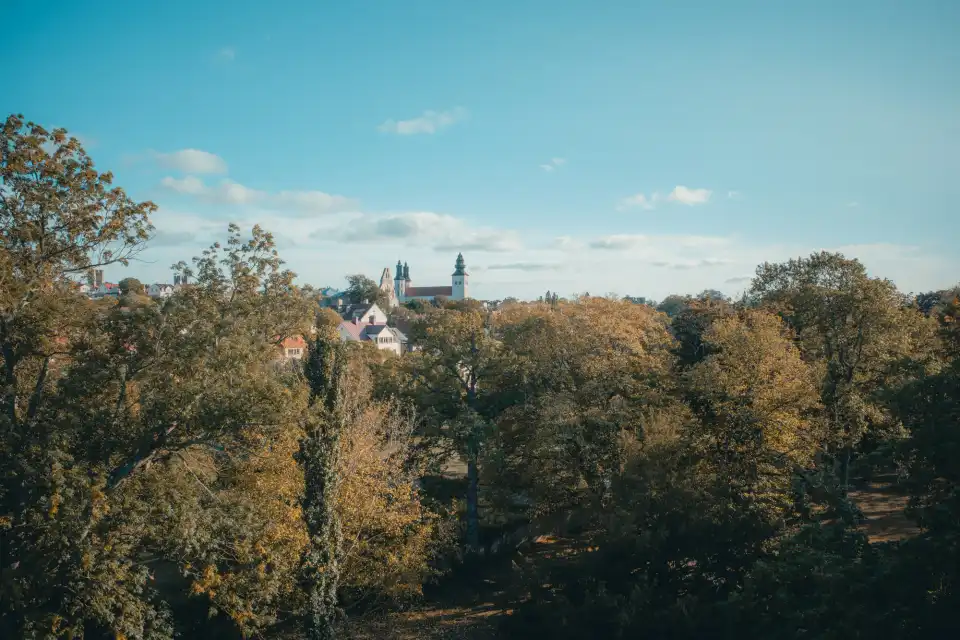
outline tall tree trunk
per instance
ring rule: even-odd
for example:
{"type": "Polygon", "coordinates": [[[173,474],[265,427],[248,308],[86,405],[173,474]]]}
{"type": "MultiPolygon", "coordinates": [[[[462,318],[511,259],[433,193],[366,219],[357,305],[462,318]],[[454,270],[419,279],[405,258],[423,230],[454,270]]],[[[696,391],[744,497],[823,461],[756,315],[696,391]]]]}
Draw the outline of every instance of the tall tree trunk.
{"type": "Polygon", "coordinates": [[[311,415],[307,415],[307,424],[297,457],[304,474],[304,490],[301,502],[303,517],[309,536],[309,542],[301,560],[301,573],[308,600],[306,627],[307,637],[311,640],[333,640],[336,635],[336,624],[338,616],[339,562],[342,550],[342,533],[340,520],[334,504],[339,480],[339,454],[340,440],[346,425],[343,405],[344,383],[346,368],[345,356],[341,342],[334,336],[318,336],[311,349],[305,364],[305,372],[310,391],[311,415]]]}
{"type": "Polygon", "coordinates": [[[301,452],[305,484],[303,511],[310,539],[302,560],[302,569],[308,597],[307,637],[311,640],[334,640],[338,614],[339,561],[342,545],[341,524],[334,505],[337,480],[336,449],[339,445],[339,425],[327,424],[319,428],[315,427],[302,443],[301,452]]]}
{"type": "Polygon", "coordinates": [[[480,547],[479,522],[479,509],[478,498],[479,488],[478,457],[476,451],[470,451],[467,462],[467,476],[468,484],[467,489],[466,520],[467,552],[477,552],[480,547]]]}

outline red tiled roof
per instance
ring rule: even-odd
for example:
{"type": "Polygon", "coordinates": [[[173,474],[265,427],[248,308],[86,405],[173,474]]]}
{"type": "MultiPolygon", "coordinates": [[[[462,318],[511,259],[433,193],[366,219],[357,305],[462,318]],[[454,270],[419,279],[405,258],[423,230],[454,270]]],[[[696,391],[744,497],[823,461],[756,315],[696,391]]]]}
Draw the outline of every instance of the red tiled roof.
{"type": "Polygon", "coordinates": [[[426,286],[424,287],[409,287],[405,288],[404,293],[405,297],[417,297],[440,296],[452,296],[452,286],[426,286]]]}
{"type": "Polygon", "coordinates": [[[286,349],[289,348],[306,348],[306,342],[303,337],[298,335],[285,338],[282,342],[282,348],[286,349]]]}
{"type": "Polygon", "coordinates": [[[356,340],[361,340],[362,333],[364,325],[355,323],[352,321],[345,321],[340,324],[340,329],[342,330],[356,340]]]}

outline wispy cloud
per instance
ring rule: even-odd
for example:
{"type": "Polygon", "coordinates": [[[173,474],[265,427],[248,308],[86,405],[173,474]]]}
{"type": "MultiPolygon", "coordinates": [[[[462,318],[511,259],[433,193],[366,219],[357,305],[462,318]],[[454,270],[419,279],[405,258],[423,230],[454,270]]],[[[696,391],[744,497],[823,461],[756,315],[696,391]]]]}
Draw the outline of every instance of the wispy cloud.
{"type": "Polygon", "coordinates": [[[703,268],[723,266],[731,263],[725,259],[707,258],[708,259],[682,261],[678,262],[658,261],[649,262],[652,266],[681,271],[703,268]]]}
{"type": "Polygon", "coordinates": [[[467,118],[469,114],[467,110],[461,107],[457,107],[447,111],[426,110],[420,117],[404,120],[398,120],[389,119],[379,125],[378,130],[385,133],[390,133],[402,135],[433,134],[467,118]]]}
{"type": "Polygon", "coordinates": [[[555,263],[517,262],[516,263],[496,264],[492,264],[485,267],[488,270],[508,270],[534,272],[535,271],[547,271],[560,269],[562,265],[555,263]]]}
{"type": "Polygon", "coordinates": [[[564,250],[573,250],[583,248],[583,243],[571,236],[557,236],[549,244],[549,248],[564,250]]]}
{"type": "Polygon", "coordinates": [[[709,236],[654,236],[638,234],[615,234],[597,238],[589,242],[588,246],[593,249],[608,250],[628,250],[656,246],[668,246],[672,248],[693,249],[699,249],[713,247],[722,247],[728,245],[730,241],[726,238],[709,236]]]}
{"type": "Polygon", "coordinates": [[[850,201],[852,202],[848,202],[846,206],[849,208],[858,208],[861,204],[857,201],[850,201]]]}
{"type": "Polygon", "coordinates": [[[152,156],[158,165],[164,168],[190,174],[227,174],[227,163],[221,158],[215,154],[197,149],[184,149],[167,153],[151,152],[152,156]]]}
{"type": "MultiPolygon", "coordinates": [[[[708,202],[712,194],[711,190],[701,188],[693,189],[678,184],[665,198],[658,191],[648,195],[642,192],[623,198],[617,203],[617,210],[622,211],[638,208],[645,210],[651,210],[664,200],[688,205],[704,204],[708,202]]],[[[728,192],[734,194],[738,192],[728,192]]]]}
{"type": "Polygon", "coordinates": [[[450,215],[431,212],[408,212],[378,216],[367,215],[357,220],[352,220],[340,230],[332,233],[316,234],[315,239],[335,240],[346,243],[368,243],[399,242],[408,246],[429,246],[438,251],[467,251],[506,252],[523,248],[518,235],[513,231],[472,226],[462,219],[450,215]]]}
{"type": "Polygon", "coordinates": [[[546,163],[540,165],[541,169],[547,172],[551,172],[554,171],[566,163],[566,159],[559,157],[552,158],[546,163]]]}
{"type": "Polygon", "coordinates": [[[739,197],[740,196],[740,192],[736,190],[728,190],[727,195],[728,199],[735,199],[739,197]]]}
{"type": "Polygon", "coordinates": [[[181,178],[165,177],[161,182],[161,186],[174,192],[195,197],[207,202],[215,204],[245,205],[289,212],[294,215],[305,215],[342,212],[355,210],[359,204],[354,199],[315,190],[268,192],[251,188],[225,178],[216,185],[208,185],[194,175],[181,178]]]}
{"type": "Polygon", "coordinates": [[[226,46],[219,49],[216,55],[216,60],[223,62],[231,62],[235,60],[236,56],[236,51],[234,47],[230,46],[226,46]]]}
{"type": "Polygon", "coordinates": [[[751,281],[754,278],[751,276],[740,276],[736,277],[727,278],[724,282],[725,284],[729,284],[733,285],[738,284],[743,284],[751,281]]]}
{"type": "Polygon", "coordinates": [[[668,196],[667,199],[672,202],[678,202],[682,204],[689,205],[704,204],[708,202],[712,193],[709,189],[697,188],[692,189],[678,184],[668,196]]]}
{"type": "Polygon", "coordinates": [[[631,196],[626,197],[620,200],[618,204],[617,209],[621,211],[627,210],[633,208],[638,208],[646,210],[651,210],[655,208],[656,203],[660,200],[660,194],[654,193],[648,196],[643,193],[638,193],[631,196]]]}

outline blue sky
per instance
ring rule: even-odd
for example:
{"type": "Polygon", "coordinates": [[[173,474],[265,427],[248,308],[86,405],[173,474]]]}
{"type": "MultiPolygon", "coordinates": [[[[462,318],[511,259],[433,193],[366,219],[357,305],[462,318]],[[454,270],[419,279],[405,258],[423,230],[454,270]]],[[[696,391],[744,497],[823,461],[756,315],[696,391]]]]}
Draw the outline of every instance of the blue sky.
{"type": "Polygon", "coordinates": [[[348,272],[375,276],[401,258],[410,263],[415,285],[447,284],[457,252],[463,250],[476,297],[536,297],[546,290],[662,296],[713,287],[735,294],[759,262],[780,260],[822,249],[841,250],[909,291],[950,285],[960,279],[960,153],[960,3],[944,0],[751,1],[689,2],[498,0],[475,3],[434,0],[327,2],[45,2],[11,0],[0,8],[3,23],[19,25],[0,41],[0,58],[18,73],[0,89],[0,110],[78,134],[97,163],[136,198],[156,201],[158,237],[139,263],[107,275],[165,282],[170,264],[223,237],[227,222],[260,223],[277,235],[282,254],[305,283],[339,285],[348,272]]]}

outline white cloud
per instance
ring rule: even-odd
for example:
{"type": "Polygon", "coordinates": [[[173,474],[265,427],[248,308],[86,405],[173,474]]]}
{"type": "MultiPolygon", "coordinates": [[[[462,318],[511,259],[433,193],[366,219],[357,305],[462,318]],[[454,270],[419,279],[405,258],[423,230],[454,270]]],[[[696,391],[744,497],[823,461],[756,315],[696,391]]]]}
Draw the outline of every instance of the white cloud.
{"type": "Polygon", "coordinates": [[[181,178],[165,177],[160,184],[169,190],[182,194],[193,196],[210,203],[221,204],[256,206],[266,209],[285,211],[291,214],[317,214],[341,212],[355,210],[357,206],[356,200],[342,196],[329,194],[321,191],[283,191],[272,193],[247,187],[226,178],[216,185],[208,185],[194,175],[181,178]]]}
{"type": "Polygon", "coordinates": [[[514,262],[516,263],[494,264],[485,267],[486,270],[492,270],[496,271],[500,270],[515,271],[548,271],[560,269],[563,265],[556,263],[522,262],[514,262]]]}
{"type": "Polygon", "coordinates": [[[565,164],[566,160],[563,158],[555,157],[550,159],[547,163],[539,165],[541,169],[547,172],[551,172],[555,170],[565,164]]]}
{"type": "MultiPolygon", "coordinates": [[[[582,239],[574,234],[551,238],[548,229],[520,234],[509,229],[479,226],[459,217],[429,212],[410,212],[381,215],[345,213],[311,217],[250,207],[231,207],[231,218],[247,231],[255,221],[276,234],[282,256],[304,283],[340,286],[346,273],[363,273],[376,279],[383,267],[394,265],[399,258],[409,261],[416,284],[448,284],[455,254],[461,250],[471,268],[471,294],[483,299],[535,298],[547,289],[566,295],[585,291],[618,293],[660,299],[671,293],[694,294],[709,287],[733,295],[749,285],[749,274],[763,261],[780,262],[815,252],[821,248],[802,244],[768,245],[736,236],[657,234],[616,234],[582,239]]],[[[873,276],[890,277],[904,291],[928,290],[953,284],[949,278],[960,270],[958,258],[904,245],[878,243],[825,247],[862,261],[873,276]]],[[[196,255],[214,240],[223,240],[227,234],[225,218],[174,212],[162,207],[153,218],[159,235],[131,275],[148,282],[170,280],[165,265],[196,255]]],[[[194,191],[198,183],[187,181],[176,184],[194,191]]]]}
{"type": "Polygon", "coordinates": [[[684,186],[678,185],[674,189],[667,197],[669,201],[682,203],[688,205],[704,204],[709,201],[712,192],[710,190],[701,188],[693,189],[684,186]]]}
{"type": "MultiPolygon", "coordinates": [[[[705,189],[691,189],[687,187],[678,185],[665,198],[668,202],[674,202],[688,205],[703,204],[709,201],[712,191],[705,189]]],[[[654,209],[664,198],[659,192],[654,192],[648,196],[641,192],[621,199],[617,205],[617,210],[623,211],[635,208],[650,210],[654,209]]],[[[736,197],[738,192],[730,191],[727,196],[731,198],[736,197]]]]}
{"type": "Polygon", "coordinates": [[[421,116],[412,119],[396,121],[390,118],[377,127],[382,132],[403,135],[432,134],[468,117],[468,111],[460,106],[451,110],[443,111],[426,110],[421,116]]]}
{"type": "Polygon", "coordinates": [[[375,216],[371,215],[352,221],[341,230],[333,234],[315,234],[316,239],[333,239],[348,243],[400,243],[408,246],[423,245],[429,246],[438,251],[466,251],[505,252],[518,250],[522,247],[518,236],[514,231],[470,226],[465,220],[449,215],[430,212],[410,212],[375,216]]]}
{"type": "Polygon", "coordinates": [[[549,248],[565,250],[574,250],[582,248],[583,244],[581,241],[577,240],[570,236],[560,236],[554,238],[548,245],[549,248]]]}
{"type": "Polygon", "coordinates": [[[235,59],[236,55],[236,51],[233,47],[225,46],[220,49],[217,53],[217,59],[221,61],[227,62],[231,62],[235,59]]]}
{"type": "Polygon", "coordinates": [[[740,192],[736,190],[729,190],[727,193],[727,197],[730,199],[734,199],[739,197],[740,196],[740,192]]]}
{"type": "Polygon", "coordinates": [[[191,174],[227,174],[227,164],[223,159],[212,153],[196,149],[185,149],[168,153],[152,152],[153,157],[159,166],[164,168],[191,174]]]}
{"type": "Polygon", "coordinates": [[[687,235],[656,235],[630,234],[615,234],[597,238],[589,242],[588,246],[593,249],[618,251],[656,248],[669,250],[684,249],[703,249],[725,247],[731,244],[731,239],[722,237],[687,235]]]}
{"type": "Polygon", "coordinates": [[[660,199],[659,193],[654,193],[649,197],[642,193],[638,193],[631,196],[621,199],[616,208],[621,211],[633,208],[639,208],[647,210],[652,210],[660,199]]]}

